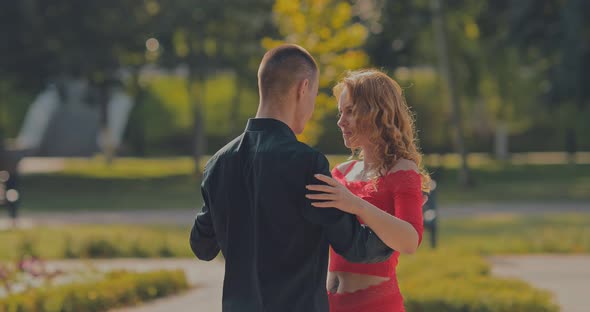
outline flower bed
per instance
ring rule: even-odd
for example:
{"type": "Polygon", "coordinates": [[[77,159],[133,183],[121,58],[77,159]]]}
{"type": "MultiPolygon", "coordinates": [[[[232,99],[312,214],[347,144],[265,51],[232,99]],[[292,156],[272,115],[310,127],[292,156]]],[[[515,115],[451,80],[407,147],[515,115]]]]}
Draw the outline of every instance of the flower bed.
{"type": "Polygon", "coordinates": [[[176,270],[174,271],[156,271],[144,273],[139,273],[123,271],[115,271],[107,273],[101,278],[96,280],[33,288],[23,292],[11,294],[0,299],[0,312],[63,312],[86,311],[90,312],[107,311],[113,308],[131,305],[176,293],[189,287],[183,271],[176,270]]]}

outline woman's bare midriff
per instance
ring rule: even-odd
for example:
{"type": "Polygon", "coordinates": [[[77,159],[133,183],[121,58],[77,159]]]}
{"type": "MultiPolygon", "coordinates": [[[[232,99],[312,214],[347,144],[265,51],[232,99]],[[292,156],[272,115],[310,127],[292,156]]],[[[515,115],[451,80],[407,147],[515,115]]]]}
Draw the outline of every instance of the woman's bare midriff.
{"type": "Polygon", "coordinates": [[[327,290],[331,293],[348,293],[353,292],[359,290],[365,289],[371,286],[378,285],[391,279],[388,277],[384,277],[362,274],[353,273],[345,272],[335,271],[333,272],[328,272],[327,290]]]}

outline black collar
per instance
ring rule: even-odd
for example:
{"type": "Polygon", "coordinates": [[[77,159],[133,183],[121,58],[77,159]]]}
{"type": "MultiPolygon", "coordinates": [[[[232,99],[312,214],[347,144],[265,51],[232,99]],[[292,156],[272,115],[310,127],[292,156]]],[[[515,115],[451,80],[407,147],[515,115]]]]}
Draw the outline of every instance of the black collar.
{"type": "Polygon", "coordinates": [[[246,131],[275,131],[279,132],[283,135],[291,137],[294,139],[297,139],[294,133],[288,125],[281,121],[276,119],[268,118],[250,118],[246,126],[246,131]]]}

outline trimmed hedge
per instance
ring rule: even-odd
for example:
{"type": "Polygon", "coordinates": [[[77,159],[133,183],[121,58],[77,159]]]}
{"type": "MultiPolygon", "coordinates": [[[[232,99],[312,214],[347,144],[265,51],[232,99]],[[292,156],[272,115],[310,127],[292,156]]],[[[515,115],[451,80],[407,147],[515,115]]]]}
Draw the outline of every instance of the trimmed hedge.
{"type": "Polygon", "coordinates": [[[115,271],[107,273],[104,279],[95,282],[75,283],[46,288],[34,289],[23,293],[11,295],[0,299],[0,312],[76,312],[83,311],[92,312],[107,311],[113,308],[132,305],[179,292],[189,287],[183,270],[167,271],[162,270],[143,273],[120,271],[115,271]]]}
{"type": "Polygon", "coordinates": [[[483,276],[481,277],[474,277],[451,279],[437,279],[421,282],[420,286],[408,287],[405,292],[405,305],[408,312],[425,312],[429,311],[436,312],[556,312],[560,309],[552,302],[550,294],[533,288],[524,282],[515,280],[504,280],[483,276]]]}
{"type": "Polygon", "coordinates": [[[460,253],[447,250],[444,255],[441,251],[422,252],[410,258],[402,259],[398,273],[401,291],[404,297],[407,312],[555,312],[559,311],[550,293],[546,291],[536,289],[524,282],[512,279],[497,278],[490,275],[490,267],[482,257],[472,253],[460,253]]]}
{"type": "Polygon", "coordinates": [[[19,229],[12,231],[0,231],[0,261],[14,261],[26,256],[34,256],[44,259],[68,259],[154,258],[187,257],[194,257],[187,242],[190,228],[174,226],[108,225],[70,225],[55,227],[37,227],[33,230],[25,229],[19,229]]]}

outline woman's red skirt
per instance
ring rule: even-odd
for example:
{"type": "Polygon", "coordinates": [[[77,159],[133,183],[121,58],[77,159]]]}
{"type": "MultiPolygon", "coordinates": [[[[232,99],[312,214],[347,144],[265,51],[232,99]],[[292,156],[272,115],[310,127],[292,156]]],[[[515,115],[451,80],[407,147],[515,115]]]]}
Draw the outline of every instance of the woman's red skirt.
{"type": "Polygon", "coordinates": [[[350,293],[328,293],[328,297],[330,305],[330,312],[404,312],[403,299],[395,279],[394,278],[377,285],[371,286],[365,289],[358,290],[350,293]]]}

